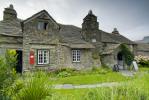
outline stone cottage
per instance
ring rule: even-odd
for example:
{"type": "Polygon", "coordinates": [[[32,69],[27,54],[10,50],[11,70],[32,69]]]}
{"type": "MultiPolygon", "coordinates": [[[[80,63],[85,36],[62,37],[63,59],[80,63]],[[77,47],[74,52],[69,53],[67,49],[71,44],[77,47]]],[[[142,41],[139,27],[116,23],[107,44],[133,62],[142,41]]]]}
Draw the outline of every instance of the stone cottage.
{"type": "Polygon", "coordinates": [[[78,69],[89,68],[96,66],[101,66],[101,64],[105,64],[112,68],[117,63],[121,69],[124,69],[125,63],[123,55],[120,48],[120,44],[124,43],[127,44],[132,52],[135,53],[135,48],[136,44],[130,40],[120,34],[116,27],[110,34],[100,29],[99,24],[97,20],[97,16],[94,15],[90,9],[89,13],[84,17],[82,25],[82,29],[72,25],[63,25],[56,22],[45,9],[33,15],[25,20],[20,20],[22,19],[17,18],[17,13],[12,4],[9,7],[4,9],[3,15],[3,19],[0,23],[0,55],[5,54],[6,49],[15,49],[18,55],[17,71],[21,72],[27,70],[35,69],[38,68],[49,69],[63,67],[69,67],[78,69]]]}
{"type": "Polygon", "coordinates": [[[148,56],[149,58],[149,43],[137,43],[137,51],[136,49],[137,55],[145,56],[148,56]]]}

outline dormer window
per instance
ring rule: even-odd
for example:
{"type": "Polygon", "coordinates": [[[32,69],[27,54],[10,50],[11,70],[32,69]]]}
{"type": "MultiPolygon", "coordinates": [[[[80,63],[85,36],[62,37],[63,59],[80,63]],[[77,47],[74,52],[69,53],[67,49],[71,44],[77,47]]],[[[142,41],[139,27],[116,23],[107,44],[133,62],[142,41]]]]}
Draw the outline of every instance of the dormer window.
{"type": "Polygon", "coordinates": [[[95,43],[96,41],[96,39],[94,37],[92,40],[92,43],[95,43]]]}
{"type": "Polygon", "coordinates": [[[38,22],[38,28],[37,26],[38,30],[46,30],[47,28],[48,23],[46,22],[38,22]]]}

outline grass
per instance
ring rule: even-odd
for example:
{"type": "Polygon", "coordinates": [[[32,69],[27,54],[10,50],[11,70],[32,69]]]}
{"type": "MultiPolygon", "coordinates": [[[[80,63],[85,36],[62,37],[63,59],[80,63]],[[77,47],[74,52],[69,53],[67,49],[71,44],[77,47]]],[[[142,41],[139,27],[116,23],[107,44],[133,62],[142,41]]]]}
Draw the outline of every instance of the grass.
{"type": "Polygon", "coordinates": [[[147,67],[140,67],[139,70],[140,72],[145,71],[149,71],[149,68],[147,67]]]}
{"type": "Polygon", "coordinates": [[[85,72],[80,72],[75,75],[73,72],[71,73],[67,71],[63,71],[57,74],[58,75],[57,77],[51,76],[49,82],[49,77],[47,73],[38,71],[40,72],[29,73],[31,72],[24,74],[21,78],[20,76],[21,80],[17,79],[12,85],[7,88],[6,87],[6,92],[7,96],[9,96],[18,100],[18,98],[21,100],[37,100],[37,98],[40,100],[149,100],[149,73],[148,69],[142,69],[133,77],[126,77],[121,75],[120,73],[116,72],[96,70],[91,72],[86,72],[90,74],[86,74],[85,72]],[[50,88],[51,82],[54,84],[93,84],[107,82],[119,82],[121,85],[116,86],[112,87],[106,87],[87,89],[62,89],[58,90],[50,88]]]}
{"type": "Polygon", "coordinates": [[[126,77],[120,74],[121,73],[113,72],[108,72],[110,73],[102,74],[97,74],[81,75],[71,76],[65,77],[61,77],[51,78],[52,83],[55,84],[94,84],[106,82],[118,82],[127,81],[133,79],[133,77],[126,77]]]}
{"type": "MultiPolygon", "coordinates": [[[[136,74],[144,74],[142,75],[136,75],[135,79],[129,81],[125,81],[122,86],[113,87],[109,88],[100,88],[84,89],[66,89],[54,90],[55,94],[60,98],[57,100],[149,100],[149,73],[145,73],[139,72],[136,74]]],[[[53,100],[55,100],[54,98],[53,100]]]]}
{"type": "MultiPolygon", "coordinates": [[[[86,92],[87,94],[87,91],[91,90],[89,89],[60,89],[58,90],[54,90],[52,91],[56,94],[52,97],[55,97],[55,95],[59,97],[60,98],[62,98],[57,100],[80,100],[80,97],[84,95],[86,92]],[[61,97],[62,96],[64,97],[61,97]]],[[[54,98],[53,100],[55,100],[54,98]]]]}

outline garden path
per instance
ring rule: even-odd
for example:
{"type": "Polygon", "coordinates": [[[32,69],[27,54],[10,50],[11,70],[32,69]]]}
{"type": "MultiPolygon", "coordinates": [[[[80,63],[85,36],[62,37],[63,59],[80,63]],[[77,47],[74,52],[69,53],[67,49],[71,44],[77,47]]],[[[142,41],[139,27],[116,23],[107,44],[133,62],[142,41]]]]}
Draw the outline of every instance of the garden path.
{"type": "Polygon", "coordinates": [[[64,84],[54,85],[54,88],[57,89],[74,89],[87,88],[91,88],[104,87],[111,87],[121,85],[117,82],[110,82],[106,83],[95,84],[81,85],[76,85],[68,84],[64,84]]]}
{"type": "Polygon", "coordinates": [[[136,72],[135,71],[123,70],[118,71],[124,76],[127,76],[132,77],[136,72]]]}

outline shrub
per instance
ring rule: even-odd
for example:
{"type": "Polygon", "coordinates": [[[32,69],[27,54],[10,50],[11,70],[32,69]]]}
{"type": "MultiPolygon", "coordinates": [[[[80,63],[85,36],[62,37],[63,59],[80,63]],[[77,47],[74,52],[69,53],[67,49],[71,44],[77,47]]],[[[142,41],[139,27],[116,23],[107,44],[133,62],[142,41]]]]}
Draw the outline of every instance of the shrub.
{"type": "Polygon", "coordinates": [[[6,62],[6,66],[9,68],[15,68],[17,63],[17,57],[16,50],[6,50],[5,57],[6,62]]]}
{"type": "Polygon", "coordinates": [[[57,74],[61,72],[65,71],[70,73],[76,71],[74,68],[68,68],[64,67],[66,68],[60,68],[55,71],[56,74],[57,72],[57,74]]]}
{"type": "Polygon", "coordinates": [[[129,67],[134,59],[134,55],[133,54],[129,49],[126,44],[121,44],[120,46],[122,54],[123,54],[125,59],[125,62],[129,67]]]}
{"type": "Polygon", "coordinates": [[[74,74],[76,75],[76,71],[77,73],[76,69],[70,68],[61,68],[57,69],[49,73],[50,76],[65,77],[70,76],[74,74]]]}
{"type": "Polygon", "coordinates": [[[135,56],[135,59],[138,64],[140,64],[141,67],[149,67],[149,57],[148,56],[144,56],[138,55],[140,56],[135,56]]]}
{"type": "Polygon", "coordinates": [[[24,75],[24,79],[23,77],[16,80],[11,86],[7,87],[6,91],[7,89],[6,95],[10,96],[12,99],[17,100],[40,100],[44,99],[48,96],[50,97],[52,93],[51,92],[49,78],[44,72],[36,72],[34,73],[28,73],[24,75]]]}
{"type": "Polygon", "coordinates": [[[6,56],[4,57],[0,57],[0,92],[1,98],[2,100],[7,98],[7,99],[9,98],[5,95],[4,91],[5,93],[5,88],[12,84],[17,77],[17,75],[15,69],[16,61],[16,57],[17,57],[15,52],[11,53],[13,52],[11,50],[7,50],[6,52],[6,56]]]}
{"type": "Polygon", "coordinates": [[[56,75],[59,77],[66,77],[71,76],[71,73],[70,73],[66,71],[61,71],[63,72],[60,72],[56,75]]]}

